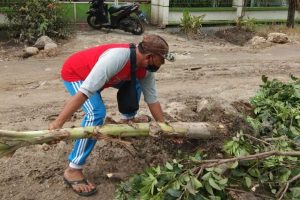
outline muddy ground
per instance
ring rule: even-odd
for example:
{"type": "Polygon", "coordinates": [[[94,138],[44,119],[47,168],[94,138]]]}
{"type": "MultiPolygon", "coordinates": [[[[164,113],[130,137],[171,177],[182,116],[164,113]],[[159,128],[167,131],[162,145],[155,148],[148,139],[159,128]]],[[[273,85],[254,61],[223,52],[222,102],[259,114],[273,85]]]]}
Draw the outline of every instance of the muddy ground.
{"type": "MultiPolygon", "coordinates": [[[[115,187],[118,181],[106,179],[106,174],[110,172],[121,172],[128,175],[139,172],[148,166],[155,165],[165,162],[180,150],[186,152],[192,152],[200,148],[208,152],[216,152],[220,150],[222,141],[228,136],[241,128],[245,128],[242,118],[244,113],[252,112],[247,103],[261,83],[260,78],[263,73],[271,78],[277,78],[281,80],[288,80],[290,73],[300,77],[300,45],[295,38],[289,44],[277,45],[262,49],[253,49],[250,45],[236,46],[212,35],[209,28],[204,35],[196,39],[188,39],[173,30],[148,28],[146,32],[158,34],[164,37],[169,42],[171,51],[176,54],[177,61],[173,63],[166,63],[156,75],[159,98],[167,118],[173,121],[208,121],[226,124],[230,131],[226,133],[220,133],[219,137],[206,141],[187,141],[182,145],[177,145],[169,140],[162,141],[150,138],[142,138],[130,139],[131,146],[127,146],[120,142],[107,140],[98,142],[86,165],[85,174],[92,181],[96,183],[99,193],[88,199],[107,200],[113,199],[115,187]],[[196,106],[205,99],[208,103],[206,109],[199,111],[196,106]]],[[[10,46],[2,41],[0,48],[0,129],[17,130],[32,130],[47,129],[49,122],[56,117],[69,97],[64,88],[60,76],[60,68],[65,59],[72,53],[82,49],[109,42],[137,42],[141,40],[142,36],[135,36],[119,31],[98,31],[80,28],[75,37],[59,45],[59,55],[55,57],[43,57],[37,56],[26,59],[17,58],[20,48],[10,46]]],[[[62,176],[64,169],[67,165],[67,156],[72,147],[72,141],[52,145],[48,151],[43,150],[43,144],[19,149],[11,158],[0,158],[0,199],[25,200],[60,200],[83,199],[64,186],[62,176]]],[[[118,115],[116,103],[116,91],[108,88],[102,95],[107,107],[108,116],[118,119],[118,115]]],[[[78,110],[70,122],[66,123],[64,127],[79,126],[83,113],[78,110]]],[[[150,114],[142,101],[141,108],[141,113],[150,114]]]]}

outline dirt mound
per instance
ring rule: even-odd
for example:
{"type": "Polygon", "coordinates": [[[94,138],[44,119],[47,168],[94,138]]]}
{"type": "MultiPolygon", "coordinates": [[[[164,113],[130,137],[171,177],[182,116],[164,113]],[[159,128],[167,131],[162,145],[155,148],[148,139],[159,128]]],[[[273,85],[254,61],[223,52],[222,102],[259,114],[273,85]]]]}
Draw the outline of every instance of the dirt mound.
{"type": "Polygon", "coordinates": [[[244,127],[248,130],[247,124],[244,120],[244,116],[247,115],[252,114],[252,108],[250,104],[246,102],[242,101],[237,101],[230,104],[226,101],[219,99],[214,99],[210,97],[192,97],[188,99],[183,99],[181,97],[172,99],[168,106],[166,110],[168,115],[168,119],[172,121],[195,122],[208,122],[212,123],[219,124],[226,126],[226,131],[223,133],[225,137],[232,135],[242,127],[244,127]]]}
{"type": "Polygon", "coordinates": [[[215,34],[215,36],[216,36],[227,41],[228,42],[237,45],[242,46],[251,39],[254,35],[254,33],[250,31],[248,31],[242,28],[237,27],[233,27],[233,28],[226,29],[217,31],[215,34]]]}
{"type": "Polygon", "coordinates": [[[213,156],[217,153],[222,151],[222,146],[225,140],[234,135],[239,131],[242,130],[246,133],[251,133],[252,129],[245,120],[244,116],[248,114],[248,110],[252,108],[247,102],[241,101],[234,102],[230,104],[226,101],[219,99],[214,99],[210,97],[199,97],[195,96],[188,99],[180,97],[175,98],[171,99],[166,110],[165,114],[170,121],[197,122],[209,122],[214,124],[217,126],[221,126],[225,128],[219,131],[218,136],[210,140],[205,141],[203,140],[186,140],[181,148],[185,149],[185,145],[187,146],[191,145],[194,146],[194,149],[200,148],[208,154],[213,156]]]}

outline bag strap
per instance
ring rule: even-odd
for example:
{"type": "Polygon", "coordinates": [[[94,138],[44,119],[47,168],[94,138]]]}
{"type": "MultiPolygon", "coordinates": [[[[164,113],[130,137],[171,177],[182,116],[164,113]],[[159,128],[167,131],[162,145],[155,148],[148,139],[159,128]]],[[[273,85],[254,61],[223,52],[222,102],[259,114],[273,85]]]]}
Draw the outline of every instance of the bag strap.
{"type": "Polygon", "coordinates": [[[136,79],[135,73],[136,69],[136,45],[132,43],[130,43],[130,56],[131,72],[131,81],[134,81],[135,83],[136,79]]]}

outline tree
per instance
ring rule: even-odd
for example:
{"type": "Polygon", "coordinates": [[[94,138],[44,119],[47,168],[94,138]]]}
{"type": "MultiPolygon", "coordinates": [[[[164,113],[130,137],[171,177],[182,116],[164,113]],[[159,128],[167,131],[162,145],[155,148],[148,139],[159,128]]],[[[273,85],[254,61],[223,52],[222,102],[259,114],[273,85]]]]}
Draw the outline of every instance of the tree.
{"type": "Polygon", "coordinates": [[[294,28],[295,18],[295,13],[296,9],[298,6],[299,0],[290,0],[288,1],[289,3],[288,10],[287,25],[288,28],[294,28]]]}

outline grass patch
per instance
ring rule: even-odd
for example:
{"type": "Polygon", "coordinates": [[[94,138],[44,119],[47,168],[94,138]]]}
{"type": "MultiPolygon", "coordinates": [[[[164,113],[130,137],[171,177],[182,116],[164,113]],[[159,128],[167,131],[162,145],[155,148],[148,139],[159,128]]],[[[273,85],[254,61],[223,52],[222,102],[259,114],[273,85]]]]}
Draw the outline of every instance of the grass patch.
{"type": "Polygon", "coordinates": [[[282,11],[286,10],[287,12],[288,8],[286,7],[246,7],[245,10],[248,11],[282,11]]]}

